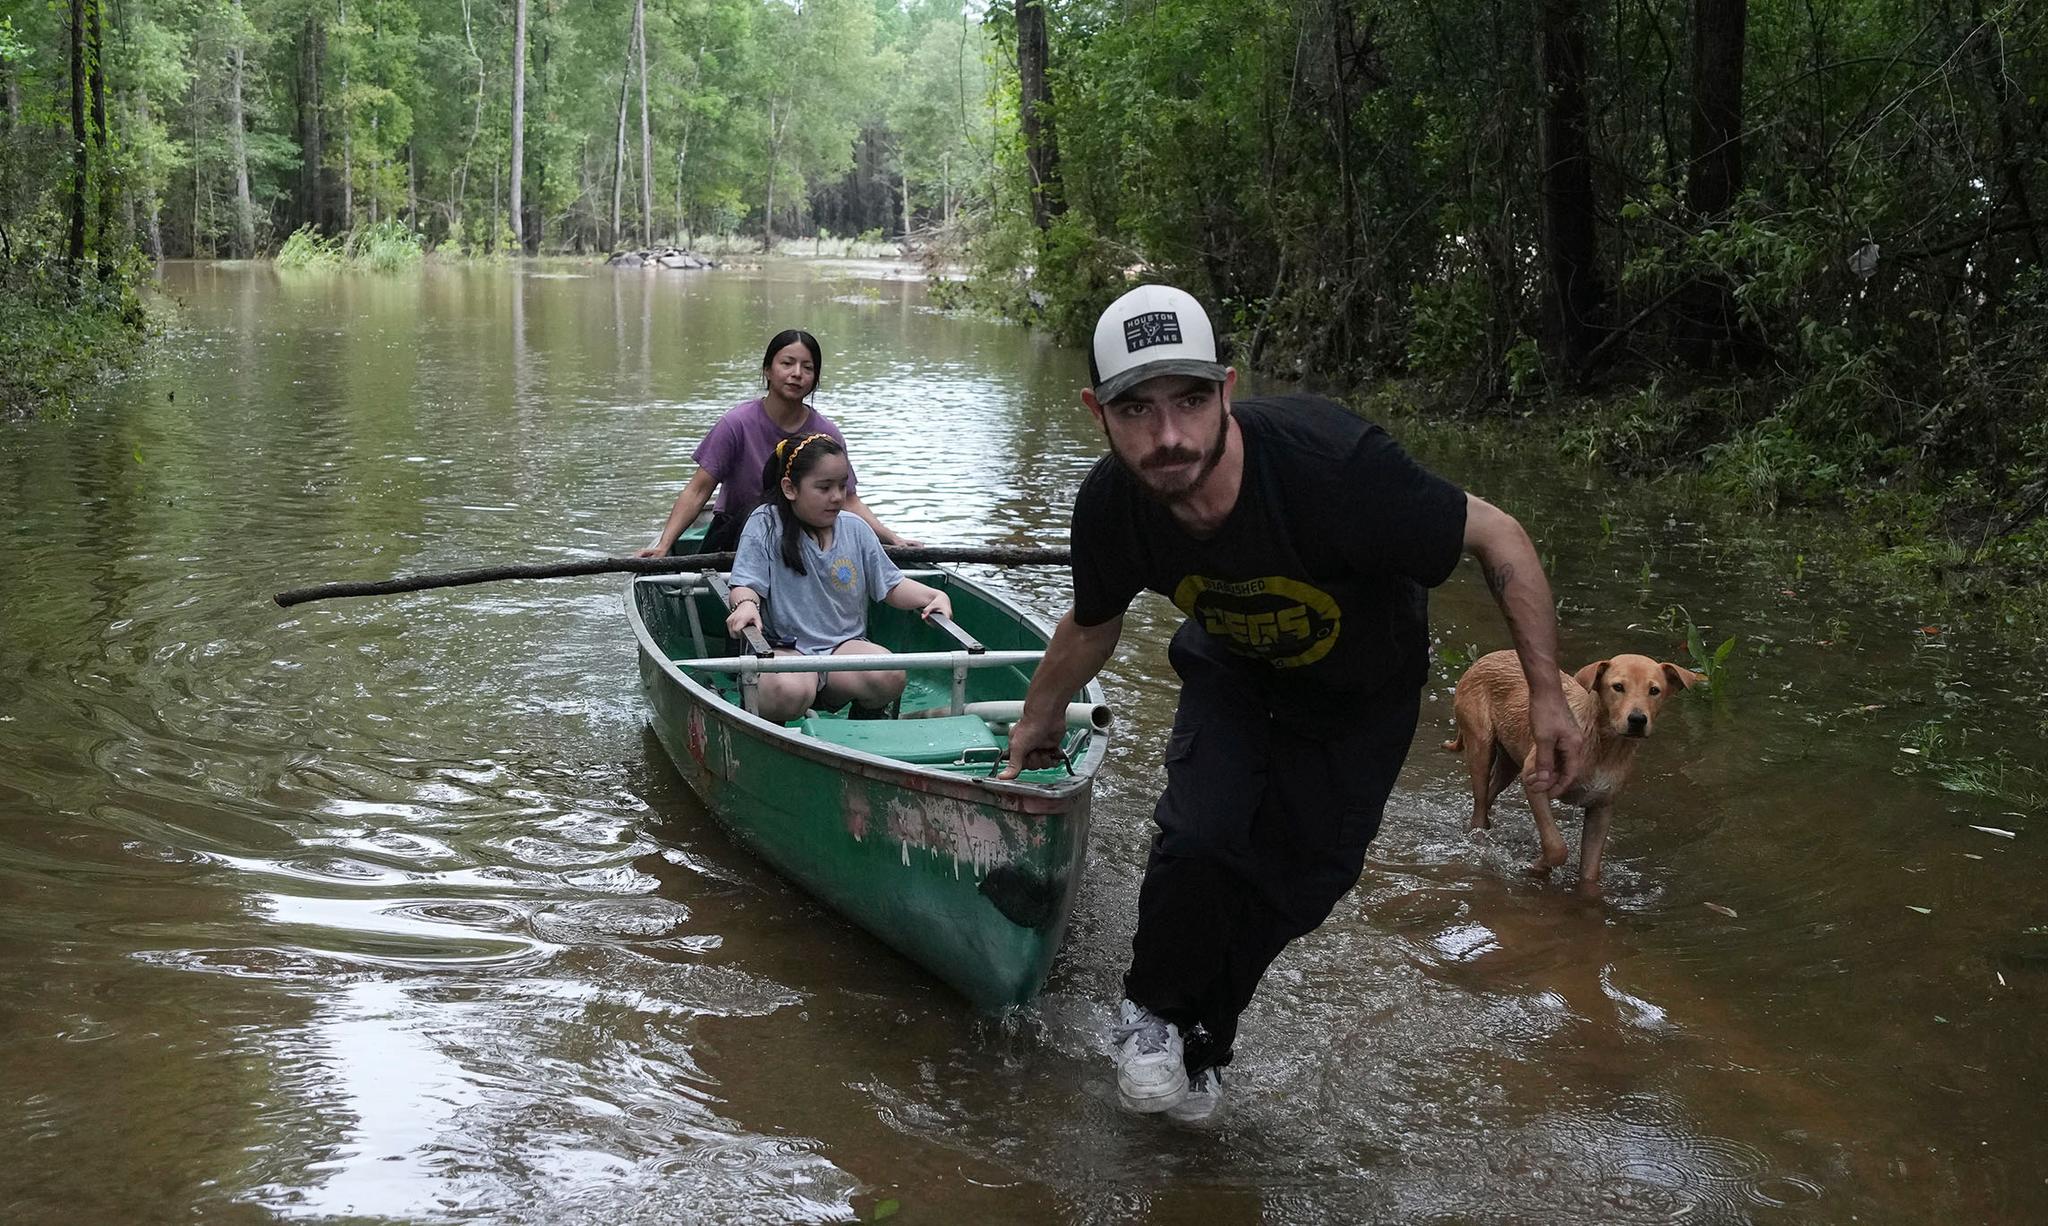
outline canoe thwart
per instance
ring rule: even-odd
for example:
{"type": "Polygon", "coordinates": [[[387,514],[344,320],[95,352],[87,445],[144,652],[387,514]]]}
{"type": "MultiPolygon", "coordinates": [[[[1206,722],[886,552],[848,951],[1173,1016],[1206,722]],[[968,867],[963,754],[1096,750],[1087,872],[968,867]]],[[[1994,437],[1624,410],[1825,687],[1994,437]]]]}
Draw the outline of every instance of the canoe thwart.
{"type": "Polygon", "coordinates": [[[788,655],[715,657],[672,661],[679,668],[708,672],[751,674],[767,672],[835,672],[1008,667],[1037,664],[1043,657],[1042,651],[987,651],[974,656],[964,651],[916,652],[818,656],[788,655]]]}
{"type": "MultiPolygon", "coordinates": [[[[1098,703],[1072,703],[1065,706],[1064,717],[1066,726],[1072,728],[1085,727],[1097,732],[1106,731],[1113,719],[1109,705],[1098,703]]],[[[990,724],[1007,726],[1014,725],[1021,718],[1024,705],[1023,701],[978,701],[964,704],[964,714],[978,716],[990,724]]],[[[956,714],[948,705],[901,713],[901,720],[918,720],[938,718],[956,714]]]]}

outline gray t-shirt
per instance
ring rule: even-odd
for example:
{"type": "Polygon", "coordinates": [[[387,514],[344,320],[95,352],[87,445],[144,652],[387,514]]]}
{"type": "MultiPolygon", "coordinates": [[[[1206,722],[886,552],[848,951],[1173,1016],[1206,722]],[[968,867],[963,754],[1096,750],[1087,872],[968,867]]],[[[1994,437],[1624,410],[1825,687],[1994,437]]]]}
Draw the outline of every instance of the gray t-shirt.
{"type": "Polygon", "coordinates": [[[867,523],[849,511],[839,513],[831,550],[822,549],[807,531],[799,534],[807,574],[799,575],[782,563],[780,510],[773,504],[762,504],[748,516],[731,573],[732,585],[749,587],[763,595],[764,634],[774,645],[794,646],[805,655],[829,654],[846,641],[865,636],[868,601],[881,601],[904,578],[867,523]]]}

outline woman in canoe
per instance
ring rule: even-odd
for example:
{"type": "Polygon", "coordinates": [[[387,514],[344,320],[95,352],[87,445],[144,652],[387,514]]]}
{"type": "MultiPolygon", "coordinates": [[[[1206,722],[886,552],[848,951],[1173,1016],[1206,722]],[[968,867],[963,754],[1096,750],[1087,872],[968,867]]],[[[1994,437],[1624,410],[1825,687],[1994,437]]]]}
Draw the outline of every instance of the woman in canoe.
{"type": "MultiPolygon", "coordinates": [[[[707,553],[732,549],[750,513],[762,502],[767,490],[756,484],[774,447],[787,440],[823,433],[845,450],[839,427],[805,402],[819,380],[822,351],[814,335],[792,328],[773,336],[767,347],[761,368],[766,385],[765,395],[736,404],[720,417],[692,454],[699,468],[678,496],[654,544],[637,552],[640,557],[666,556],[716,492],[715,514],[702,546],[707,553]]],[[[844,501],[846,509],[866,523],[883,543],[893,545],[918,544],[889,530],[857,496],[855,480],[849,465],[844,501]]]]}
{"type": "MultiPolygon", "coordinates": [[[[842,444],[821,431],[776,445],[760,477],[768,498],[748,515],[731,573],[733,605],[727,621],[728,632],[738,637],[751,627],[760,628],[779,654],[846,655],[883,653],[886,649],[865,639],[868,601],[875,600],[925,616],[952,613],[948,595],[904,576],[883,551],[874,529],[851,510],[851,472],[842,444]]],[[[902,693],[907,679],[902,671],[853,671],[837,673],[764,673],[759,677],[758,714],[772,722],[786,722],[810,707],[830,711],[852,701],[854,718],[879,717],[902,693]]]]}

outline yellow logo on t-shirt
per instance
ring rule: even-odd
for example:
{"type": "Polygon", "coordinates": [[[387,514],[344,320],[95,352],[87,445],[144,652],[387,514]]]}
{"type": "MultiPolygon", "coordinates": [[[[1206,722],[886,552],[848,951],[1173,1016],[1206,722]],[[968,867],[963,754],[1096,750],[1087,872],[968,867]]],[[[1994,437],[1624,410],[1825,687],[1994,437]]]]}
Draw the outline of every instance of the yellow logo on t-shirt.
{"type": "Polygon", "coordinates": [[[1225,642],[1234,653],[1262,660],[1277,669],[1309,666],[1327,655],[1337,642],[1341,627],[1341,610],[1331,595],[1305,582],[1277,575],[1234,582],[1191,574],[1182,581],[1173,595],[1173,603],[1191,616],[1199,618],[1205,630],[1225,642]]]}
{"type": "Polygon", "coordinates": [[[840,591],[855,591],[859,585],[859,570],[852,559],[843,556],[831,561],[826,568],[828,580],[840,591]]]}

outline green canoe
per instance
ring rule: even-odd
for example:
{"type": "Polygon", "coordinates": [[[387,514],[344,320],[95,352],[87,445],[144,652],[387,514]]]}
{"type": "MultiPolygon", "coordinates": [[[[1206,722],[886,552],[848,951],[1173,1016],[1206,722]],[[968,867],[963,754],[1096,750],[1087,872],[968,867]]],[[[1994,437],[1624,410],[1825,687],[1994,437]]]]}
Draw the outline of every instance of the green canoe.
{"type": "Polygon", "coordinates": [[[1092,781],[1106,750],[1107,713],[1099,684],[1076,696],[1064,745],[1068,763],[1005,782],[993,778],[1007,729],[1051,632],[1007,600],[947,570],[911,572],[951,596],[955,624],[979,651],[909,612],[873,605],[868,636],[904,658],[909,680],[900,708],[912,718],[857,720],[813,712],[787,725],[771,723],[745,710],[746,681],[730,669],[761,666],[744,650],[728,655],[723,598],[712,584],[694,575],[638,577],[627,589],[626,610],[638,643],[641,676],[657,735],[680,772],[721,822],[788,878],[986,1010],[1024,1003],[1038,993],[1063,935],[1083,866],[1092,781]]]}

